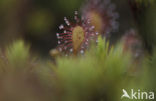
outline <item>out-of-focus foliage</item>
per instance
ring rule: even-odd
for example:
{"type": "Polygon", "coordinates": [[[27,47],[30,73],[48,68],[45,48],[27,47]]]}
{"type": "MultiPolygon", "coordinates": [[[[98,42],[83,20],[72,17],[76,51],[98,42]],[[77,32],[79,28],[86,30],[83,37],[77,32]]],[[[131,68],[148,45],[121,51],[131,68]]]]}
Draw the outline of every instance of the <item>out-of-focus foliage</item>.
{"type": "Polygon", "coordinates": [[[155,0],[136,0],[136,2],[141,3],[139,4],[143,3],[147,5],[147,4],[151,4],[155,2],[155,0]]]}
{"type": "Polygon", "coordinates": [[[4,53],[3,51],[3,55],[1,51],[1,61],[3,61],[2,63],[6,65],[1,67],[2,69],[3,67],[4,72],[8,71],[12,71],[16,70],[14,71],[23,70],[27,68],[24,68],[25,64],[26,66],[29,58],[29,47],[25,47],[24,42],[22,40],[18,40],[20,41],[17,41],[8,47],[6,49],[4,53]]]}
{"type": "Polygon", "coordinates": [[[156,67],[155,69],[156,65],[156,50],[154,50],[154,53],[152,57],[151,56],[148,60],[147,59],[145,63],[146,63],[145,67],[146,65],[146,71],[145,72],[147,73],[146,78],[148,77],[147,81],[145,81],[149,83],[148,84],[149,89],[151,89],[155,91],[156,93],[156,86],[155,88],[156,83],[155,79],[156,67]]]}
{"type": "MultiPolygon", "coordinates": [[[[9,46],[6,51],[7,51],[6,54],[6,58],[8,59],[8,63],[12,66],[15,67],[21,67],[25,64],[27,64],[24,62],[28,61],[29,55],[29,46],[28,48],[24,46],[24,44],[22,40],[20,40],[14,43],[12,44],[14,45],[9,46]]],[[[21,68],[17,68],[19,69],[21,68]]]]}
{"type": "Polygon", "coordinates": [[[32,100],[35,101],[49,101],[52,99],[51,94],[53,93],[52,90],[49,92],[50,88],[51,90],[50,86],[44,86],[47,84],[43,82],[45,80],[43,79],[45,74],[40,71],[41,70],[42,70],[46,71],[47,67],[44,63],[40,62],[36,62],[38,61],[33,57],[30,57],[29,47],[25,45],[23,41],[22,40],[18,40],[8,47],[3,51],[1,49],[0,60],[0,100],[3,101],[19,101],[23,100],[28,101],[32,100]],[[42,69],[42,68],[44,64],[44,69],[42,69]],[[42,75],[42,78],[39,76],[42,75]]]}
{"type": "MultiPolygon", "coordinates": [[[[56,32],[58,32],[58,25],[62,24],[64,16],[72,17],[75,10],[81,9],[81,3],[85,5],[84,0],[0,0],[0,101],[121,101],[122,89],[126,89],[128,92],[132,89],[146,91],[152,91],[156,92],[156,82],[155,78],[156,68],[156,27],[155,29],[156,23],[156,7],[155,0],[134,0],[132,7],[132,11],[130,11],[128,0],[112,0],[112,4],[116,3],[116,8],[120,15],[119,21],[120,25],[119,31],[111,35],[115,38],[112,40],[110,36],[110,42],[107,41],[99,36],[98,44],[94,45],[82,55],[72,56],[67,57],[63,56],[57,57],[57,55],[50,60],[48,56],[49,50],[57,46],[56,32]],[[145,46],[142,50],[145,52],[139,61],[133,58],[134,53],[127,51],[123,53],[123,43],[115,43],[124,32],[131,27],[137,29],[142,41],[145,46]],[[16,40],[21,37],[25,40],[16,40]],[[30,46],[26,44],[24,43],[30,43],[30,46]],[[47,58],[41,58],[42,55],[47,58]],[[37,54],[38,52],[44,54],[37,54]],[[36,54],[40,55],[36,56],[36,54]]],[[[123,101],[133,101],[125,98],[124,98],[123,101]]]]}
{"type": "Polygon", "coordinates": [[[128,79],[128,71],[131,66],[132,62],[131,58],[130,53],[127,54],[123,53],[123,49],[122,44],[117,45],[119,46],[113,47],[109,47],[109,42],[107,42],[100,37],[99,38],[97,47],[93,46],[87,54],[83,56],[79,57],[71,56],[73,57],[62,57],[57,59],[57,66],[55,70],[55,73],[58,77],[58,88],[60,88],[62,92],[60,96],[61,96],[61,100],[66,101],[106,101],[104,100],[112,101],[116,101],[120,100],[120,93],[119,93],[122,87],[122,83],[125,82],[126,84],[125,80],[128,79]]]}
{"type": "Polygon", "coordinates": [[[144,33],[151,45],[154,45],[155,48],[156,45],[156,39],[155,41],[156,37],[156,28],[155,30],[156,22],[156,18],[155,20],[156,16],[156,13],[154,13],[156,10],[156,4],[150,7],[149,8],[146,13],[144,21],[145,21],[145,23],[144,27],[146,31],[146,34],[144,33]]]}
{"type": "MultiPolygon", "coordinates": [[[[155,68],[154,70],[155,62],[155,55],[151,57],[150,56],[151,60],[147,59],[143,59],[144,63],[142,65],[134,63],[133,57],[129,51],[123,52],[123,43],[120,43],[115,46],[110,46],[106,40],[99,37],[97,46],[95,44],[88,50],[87,50],[85,55],[81,56],[71,56],[67,57],[63,56],[56,58],[55,63],[48,60],[45,62],[37,61],[32,54],[30,58],[29,47],[24,46],[26,45],[21,40],[17,41],[8,47],[1,56],[0,63],[0,89],[1,87],[0,96],[0,100],[5,101],[29,100],[38,101],[52,101],[50,100],[59,101],[117,101],[121,101],[122,89],[126,89],[128,92],[132,89],[139,89],[143,90],[146,89],[154,91],[155,87],[155,82],[154,78],[155,68]],[[132,67],[135,70],[140,67],[139,71],[131,71],[132,67]]],[[[130,101],[125,98],[124,101],[130,101]]]]}
{"type": "Polygon", "coordinates": [[[45,32],[49,30],[52,25],[54,24],[54,20],[53,15],[49,12],[51,11],[40,10],[36,10],[38,11],[33,11],[31,15],[30,13],[30,17],[27,18],[29,18],[28,21],[27,26],[30,31],[35,34],[38,34],[35,36],[41,35],[45,35],[45,33],[41,33],[41,32],[45,32]]]}

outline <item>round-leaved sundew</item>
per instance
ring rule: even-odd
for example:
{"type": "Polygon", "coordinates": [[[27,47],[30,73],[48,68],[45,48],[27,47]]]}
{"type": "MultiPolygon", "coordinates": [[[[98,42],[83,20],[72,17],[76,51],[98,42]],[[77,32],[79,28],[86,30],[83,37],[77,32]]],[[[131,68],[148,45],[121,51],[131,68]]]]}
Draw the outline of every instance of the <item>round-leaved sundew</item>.
{"type": "Polygon", "coordinates": [[[109,1],[111,0],[87,0],[85,4],[83,5],[81,9],[82,15],[83,16],[87,18],[88,19],[90,19],[91,25],[95,26],[95,31],[99,32],[102,36],[110,35],[110,32],[117,31],[117,30],[119,26],[118,22],[117,21],[117,20],[119,16],[119,15],[115,10],[116,6],[109,1]]]}
{"type": "Polygon", "coordinates": [[[98,33],[96,32],[95,31],[95,27],[91,25],[89,19],[85,19],[83,18],[79,19],[78,14],[77,10],[76,12],[75,10],[74,22],[70,22],[65,16],[64,18],[64,22],[65,20],[66,25],[61,24],[59,27],[59,28],[62,32],[63,33],[58,33],[56,34],[58,39],[58,50],[61,52],[65,53],[66,55],[73,54],[77,55],[78,54],[83,54],[85,51],[89,46],[91,40],[96,42],[97,40],[98,33]]]}

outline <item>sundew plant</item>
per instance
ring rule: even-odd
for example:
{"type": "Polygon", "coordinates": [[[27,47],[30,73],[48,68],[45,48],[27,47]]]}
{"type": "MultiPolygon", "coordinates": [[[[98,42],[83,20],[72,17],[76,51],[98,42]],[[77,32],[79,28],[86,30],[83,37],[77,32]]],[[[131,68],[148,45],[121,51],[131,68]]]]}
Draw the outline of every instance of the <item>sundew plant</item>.
{"type": "Polygon", "coordinates": [[[121,1],[113,0],[69,0],[65,1],[57,0],[58,1],[50,0],[32,0],[1,0],[0,3],[0,52],[0,101],[155,101],[156,87],[155,88],[156,82],[155,78],[156,70],[156,20],[156,0],[119,0],[121,1]]]}

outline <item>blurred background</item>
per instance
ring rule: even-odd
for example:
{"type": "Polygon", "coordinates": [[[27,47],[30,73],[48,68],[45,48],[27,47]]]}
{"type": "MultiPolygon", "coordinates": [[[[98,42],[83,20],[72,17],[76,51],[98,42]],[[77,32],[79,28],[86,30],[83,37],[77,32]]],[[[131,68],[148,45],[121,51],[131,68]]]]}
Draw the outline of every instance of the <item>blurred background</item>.
{"type": "MultiPolygon", "coordinates": [[[[101,39],[100,45],[90,51],[83,57],[80,56],[67,58],[63,56],[55,61],[51,61],[49,51],[57,47],[57,41],[56,33],[61,31],[59,29],[59,25],[64,24],[64,17],[66,17],[72,22],[74,18],[74,11],[79,11],[85,4],[85,0],[0,0],[0,76],[0,101],[119,101],[121,100],[120,96],[122,92],[123,87],[130,90],[132,88],[155,91],[156,93],[156,83],[155,78],[156,68],[155,70],[156,62],[156,5],[155,0],[111,0],[111,3],[116,5],[116,10],[119,14],[118,23],[119,21],[119,28],[117,31],[110,33],[110,44],[115,44],[120,41],[127,32],[133,35],[126,35],[122,42],[123,46],[116,45],[113,51],[108,52],[109,48],[101,39]],[[123,52],[122,48],[120,48],[125,46],[133,48],[131,53],[127,52],[123,52]],[[140,37],[136,37],[133,33],[135,33],[140,37]],[[31,52],[29,54],[29,44],[31,52]],[[17,41],[18,39],[22,40],[17,41]]],[[[80,12],[78,16],[82,16],[80,12]]],[[[124,100],[126,101],[132,101],[131,100],[124,100]]]]}
{"type": "MultiPolygon", "coordinates": [[[[0,46],[3,47],[8,44],[12,42],[13,40],[21,38],[31,45],[31,50],[35,53],[43,57],[45,57],[49,56],[49,51],[57,46],[57,43],[56,32],[60,32],[59,28],[57,27],[61,24],[64,24],[64,20],[63,20],[65,16],[70,20],[72,20],[74,15],[74,11],[79,11],[82,7],[82,5],[84,5],[85,0],[0,0],[0,46]]],[[[119,13],[120,17],[118,21],[120,25],[119,29],[116,33],[112,33],[113,41],[114,41],[120,37],[121,35],[125,33],[125,30],[129,30],[131,28],[135,26],[134,23],[133,18],[128,1],[124,0],[119,1],[117,0],[112,0],[112,1],[116,6],[116,11],[119,13]]]]}

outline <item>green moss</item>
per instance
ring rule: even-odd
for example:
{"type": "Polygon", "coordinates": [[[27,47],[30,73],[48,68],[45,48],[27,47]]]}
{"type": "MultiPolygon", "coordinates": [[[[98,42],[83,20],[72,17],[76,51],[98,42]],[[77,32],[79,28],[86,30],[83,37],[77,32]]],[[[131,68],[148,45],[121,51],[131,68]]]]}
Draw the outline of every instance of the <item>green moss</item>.
{"type": "Polygon", "coordinates": [[[13,66],[24,66],[25,65],[27,60],[28,60],[29,54],[29,47],[25,47],[25,45],[23,41],[21,40],[19,40],[15,42],[7,48],[6,52],[6,56],[8,60],[9,63],[13,66]]]}
{"type": "MultiPolygon", "coordinates": [[[[124,76],[123,76],[128,69],[131,63],[130,53],[127,53],[127,55],[123,53],[122,44],[118,45],[116,46],[118,47],[111,48],[113,47],[109,47],[109,42],[107,42],[100,37],[99,36],[97,48],[95,45],[94,47],[85,54],[87,55],[76,57],[62,57],[57,59],[57,68],[55,72],[59,79],[61,83],[60,85],[59,83],[59,88],[63,88],[62,92],[66,92],[65,93],[63,97],[64,101],[81,101],[81,100],[85,101],[89,101],[95,98],[99,98],[96,100],[104,100],[106,96],[108,97],[110,92],[116,92],[116,88],[115,88],[114,84],[120,86],[120,82],[121,83],[124,76]]],[[[112,99],[111,97],[110,100],[112,99]]]]}
{"type": "Polygon", "coordinates": [[[40,61],[36,62],[36,65],[31,64],[34,57],[33,54],[30,58],[29,48],[30,47],[26,46],[22,40],[19,40],[15,42],[6,49],[4,53],[5,59],[1,57],[0,60],[0,74],[4,74],[6,75],[4,71],[7,71],[7,76],[2,75],[8,79],[6,80],[10,80],[10,85],[14,84],[17,77],[20,83],[24,79],[24,86],[27,86],[27,78],[37,81],[37,84],[40,88],[42,84],[42,88],[37,89],[48,89],[48,95],[51,94],[52,98],[56,101],[106,101],[104,100],[113,101],[121,101],[122,90],[123,88],[129,91],[132,89],[155,89],[154,75],[155,71],[154,67],[156,58],[155,60],[156,55],[150,56],[150,59],[147,58],[148,61],[143,60],[142,66],[135,64],[135,63],[130,52],[123,52],[123,44],[119,43],[114,46],[110,46],[109,42],[99,36],[97,45],[94,44],[83,56],[72,56],[64,57],[66,56],[61,56],[56,59],[55,63],[48,60],[45,62],[40,61]],[[129,70],[132,68],[137,68],[140,67],[140,71],[137,71],[137,75],[129,70]],[[32,67],[37,67],[35,70],[34,68],[32,73],[32,67]],[[12,80],[13,77],[13,82],[12,80]]]}

